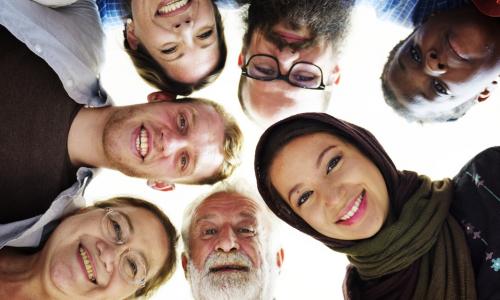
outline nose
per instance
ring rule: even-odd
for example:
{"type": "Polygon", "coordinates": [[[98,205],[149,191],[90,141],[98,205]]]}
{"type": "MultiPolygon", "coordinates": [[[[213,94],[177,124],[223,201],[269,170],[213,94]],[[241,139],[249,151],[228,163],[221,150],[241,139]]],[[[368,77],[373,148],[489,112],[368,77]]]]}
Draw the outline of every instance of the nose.
{"type": "Polygon", "coordinates": [[[425,60],[425,68],[427,73],[432,76],[436,76],[444,74],[447,71],[448,67],[447,68],[446,62],[442,54],[440,56],[436,50],[430,50],[426,53],[425,60]]]}
{"type": "Polygon", "coordinates": [[[289,70],[293,64],[299,57],[299,52],[291,49],[292,48],[286,47],[281,50],[277,49],[275,55],[277,58],[279,62],[280,66],[280,71],[285,74],[288,73],[289,70]]]}
{"type": "Polygon", "coordinates": [[[332,208],[338,207],[343,204],[341,200],[346,198],[347,194],[347,192],[343,185],[329,185],[326,189],[322,189],[329,192],[321,194],[321,197],[323,200],[323,205],[328,208],[332,208]]]}
{"type": "Polygon", "coordinates": [[[104,265],[107,272],[112,273],[114,269],[115,264],[119,259],[120,255],[128,248],[124,245],[119,245],[111,244],[105,241],[100,240],[96,244],[98,259],[101,260],[104,265]]]}
{"type": "Polygon", "coordinates": [[[237,250],[239,250],[239,246],[238,239],[235,233],[231,227],[229,226],[224,226],[219,234],[217,242],[215,246],[215,251],[229,252],[237,250]]]}
{"type": "Polygon", "coordinates": [[[187,141],[183,136],[175,135],[171,135],[167,137],[162,132],[161,143],[161,151],[165,157],[169,157],[176,154],[179,150],[185,148],[187,145],[187,141]]]}
{"type": "Polygon", "coordinates": [[[174,31],[175,30],[181,30],[184,28],[190,28],[192,27],[194,22],[193,21],[191,17],[192,16],[186,16],[184,17],[173,24],[174,31]]]}

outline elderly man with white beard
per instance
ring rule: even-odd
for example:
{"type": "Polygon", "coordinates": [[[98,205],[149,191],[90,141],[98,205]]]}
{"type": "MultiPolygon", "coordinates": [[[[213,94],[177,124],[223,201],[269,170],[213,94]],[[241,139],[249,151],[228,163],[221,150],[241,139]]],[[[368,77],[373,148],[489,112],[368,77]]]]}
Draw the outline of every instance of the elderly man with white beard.
{"type": "MultiPolygon", "coordinates": [[[[192,295],[195,300],[227,300],[231,299],[246,300],[267,300],[274,299],[274,288],[285,255],[276,238],[276,224],[266,207],[262,204],[259,196],[249,191],[242,192],[223,183],[206,196],[200,198],[192,203],[185,212],[182,227],[182,237],[185,249],[182,255],[182,265],[187,279],[191,287],[192,295]]],[[[241,183],[237,186],[248,186],[241,183]]]]}

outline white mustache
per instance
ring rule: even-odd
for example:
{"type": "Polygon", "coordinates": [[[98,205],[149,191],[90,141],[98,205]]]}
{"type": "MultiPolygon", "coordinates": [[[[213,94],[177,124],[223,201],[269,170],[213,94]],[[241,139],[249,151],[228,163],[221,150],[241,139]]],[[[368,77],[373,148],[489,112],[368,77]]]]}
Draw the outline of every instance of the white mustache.
{"type": "Polygon", "coordinates": [[[207,258],[204,265],[205,272],[207,273],[214,268],[225,266],[236,266],[245,268],[248,270],[250,270],[252,266],[252,262],[250,258],[246,254],[239,252],[231,252],[227,253],[217,252],[212,252],[207,258]]]}

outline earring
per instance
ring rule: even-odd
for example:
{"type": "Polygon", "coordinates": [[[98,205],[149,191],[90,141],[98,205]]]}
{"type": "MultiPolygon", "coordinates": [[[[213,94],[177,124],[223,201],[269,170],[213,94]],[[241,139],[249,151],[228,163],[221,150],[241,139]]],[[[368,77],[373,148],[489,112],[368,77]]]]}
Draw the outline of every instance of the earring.
{"type": "Polygon", "coordinates": [[[131,18],[127,18],[126,20],[126,24],[129,25],[132,23],[132,19],[131,18]]]}

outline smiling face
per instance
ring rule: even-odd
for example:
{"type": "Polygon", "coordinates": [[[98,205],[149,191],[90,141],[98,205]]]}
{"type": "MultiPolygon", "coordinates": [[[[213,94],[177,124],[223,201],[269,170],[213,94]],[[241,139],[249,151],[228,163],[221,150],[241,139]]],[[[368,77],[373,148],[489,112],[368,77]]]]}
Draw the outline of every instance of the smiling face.
{"type": "Polygon", "coordinates": [[[151,55],[163,68],[168,75],[178,81],[189,84],[195,83],[206,76],[214,69],[219,58],[218,36],[213,4],[210,0],[132,0],[132,8],[133,22],[128,25],[129,42],[131,42],[130,35],[144,46],[151,55]]]}
{"type": "Polygon", "coordinates": [[[448,111],[470,100],[475,99],[491,85],[492,81],[497,80],[500,73],[500,35],[498,35],[500,24],[492,18],[485,17],[473,9],[461,9],[439,14],[431,18],[417,29],[407,39],[397,51],[393,59],[388,64],[384,79],[393,91],[399,103],[406,107],[417,116],[433,112],[448,111]]]}
{"type": "Polygon", "coordinates": [[[168,240],[164,229],[157,217],[147,210],[142,208],[123,206],[125,207],[113,207],[114,214],[121,217],[113,228],[112,236],[128,235],[128,240],[123,244],[119,245],[114,243],[110,236],[102,227],[104,216],[106,211],[102,209],[95,209],[66,218],[56,229],[44,247],[41,256],[44,262],[43,267],[43,280],[47,290],[51,291],[54,299],[123,299],[133,294],[141,286],[131,283],[129,276],[134,277],[135,270],[140,270],[139,263],[145,261],[147,273],[146,281],[154,277],[167,258],[168,240]],[[121,230],[119,235],[115,230],[121,230]]]}
{"type": "Polygon", "coordinates": [[[223,163],[222,145],[224,137],[224,123],[221,117],[215,109],[207,104],[193,102],[187,103],[178,103],[163,101],[158,102],[118,108],[110,118],[105,126],[103,136],[103,147],[107,158],[112,167],[130,176],[181,183],[195,183],[214,174],[223,163]]]}
{"type": "MultiPolygon", "coordinates": [[[[324,111],[329,100],[329,93],[322,90],[306,89],[294,86],[283,80],[262,81],[246,77],[240,93],[240,100],[252,116],[260,122],[271,123],[296,113],[308,111],[324,111]]],[[[330,43],[326,42],[323,38],[319,38],[310,46],[295,50],[287,46],[283,47],[279,46],[260,30],[256,30],[252,35],[248,48],[243,51],[240,67],[247,63],[251,56],[258,54],[264,54],[273,56],[278,60],[280,73],[285,76],[294,64],[300,62],[307,62],[318,66],[323,74],[323,83],[328,86],[332,86],[338,75],[337,61],[330,43]]],[[[285,45],[292,44],[298,45],[312,42],[308,29],[292,30],[280,22],[272,28],[271,36],[285,45]]],[[[309,79],[309,73],[302,72],[296,81],[309,79]]]]}
{"type": "Polygon", "coordinates": [[[281,149],[273,160],[270,169],[271,182],[282,198],[292,209],[296,213],[312,227],[320,233],[332,238],[344,240],[355,240],[367,238],[376,234],[382,226],[388,214],[389,200],[385,182],[378,168],[364,155],[356,148],[333,135],[326,133],[316,133],[296,138],[281,149]]]}
{"type": "Polygon", "coordinates": [[[254,300],[252,296],[264,287],[269,262],[265,259],[264,246],[262,240],[265,235],[261,209],[251,200],[236,193],[219,192],[209,197],[196,209],[189,233],[189,259],[188,276],[195,298],[199,292],[204,293],[210,292],[215,294],[219,291],[231,290],[233,296],[242,294],[254,300]]]}

